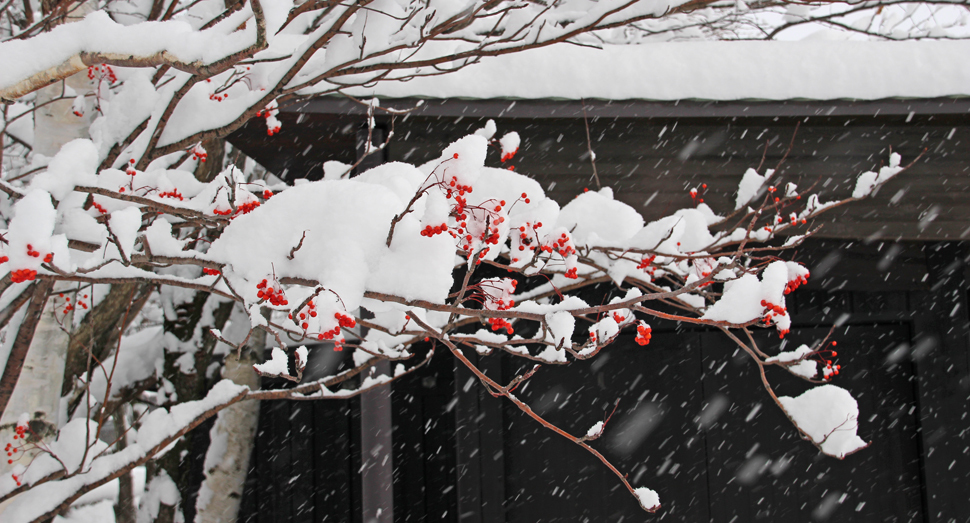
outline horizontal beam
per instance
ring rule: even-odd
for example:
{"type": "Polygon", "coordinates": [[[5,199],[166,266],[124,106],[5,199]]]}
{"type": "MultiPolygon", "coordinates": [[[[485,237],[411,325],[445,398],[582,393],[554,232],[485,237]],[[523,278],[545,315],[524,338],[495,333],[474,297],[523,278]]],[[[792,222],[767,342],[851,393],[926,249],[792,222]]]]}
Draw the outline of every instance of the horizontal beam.
{"type": "MultiPolygon", "coordinates": [[[[937,98],[933,99],[889,99],[870,101],[836,100],[830,101],[733,101],[727,102],[688,100],[672,102],[661,102],[638,100],[617,101],[589,100],[585,102],[585,110],[589,117],[656,118],[788,117],[835,116],[896,116],[923,115],[970,115],[970,98],[937,98]]],[[[415,116],[541,118],[583,118],[584,103],[571,100],[532,100],[464,99],[422,100],[408,98],[404,99],[382,99],[382,106],[397,109],[409,108],[421,103],[411,114],[415,116]]],[[[329,114],[366,114],[367,108],[349,99],[334,97],[323,97],[282,109],[286,112],[329,114]]]]}

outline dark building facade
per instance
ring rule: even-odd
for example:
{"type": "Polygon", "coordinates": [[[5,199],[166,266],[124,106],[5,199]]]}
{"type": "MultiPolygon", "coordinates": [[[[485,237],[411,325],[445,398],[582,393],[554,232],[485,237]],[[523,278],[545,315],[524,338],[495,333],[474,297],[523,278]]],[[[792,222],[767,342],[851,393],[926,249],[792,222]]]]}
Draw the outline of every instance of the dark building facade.
{"type": "MultiPolygon", "coordinates": [[[[853,393],[860,405],[860,434],[872,446],[842,461],[818,455],[766,396],[754,368],[727,339],[715,332],[671,323],[655,324],[653,341],[644,349],[625,337],[594,360],[541,370],[519,394],[547,419],[577,432],[591,425],[620,402],[605,438],[594,444],[637,483],[658,490],[664,507],[656,515],[646,515],[598,461],[488,393],[447,354],[437,355],[426,369],[395,382],[383,400],[265,402],[243,505],[244,521],[367,521],[368,507],[384,503],[379,521],[533,522],[666,521],[752,522],[757,521],[949,522],[970,520],[970,309],[967,304],[970,273],[970,151],[970,100],[960,99],[857,102],[684,102],[428,101],[406,117],[379,119],[378,135],[395,134],[380,157],[367,160],[422,162],[437,157],[442,147],[494,119],[501,133],[516,130],[524,139],[514,168],[533,177],[561,204],[595,183],[588,153],[587,124],[600,180],[650,221],[692,204],[688,189],[707,183],[705,199],[715,211],[732,209],[738,180],[748,167],[779,168],[776,176],[829,199],[848,196],[858,175],[887,161],[891,151],[918,162],[873,198],[831,211],[818,235],[791,255],[813,271],[809,284],[787,297],[794,324],[790,344],[812,343],[834,328],[843,372],[835,382],[853,393]],[[382,466],[391,487],[377,502],[368,483],[382,466]],[[375,423],[385,423],[384,439],[372,439],[375,423]]],[[[354,162],[362,140],[363,108],[347,99],[323,99],[281,110],[282,132],[271,138],[254,122],[231,137],[234,144],[283,179],[320,179],[324,160],[354,162]]],[[[517,374],[519,363],[495,354],[478,363],[507,378],[517,374]]],[[[345,364],[326,349],[308,372],[327,372],[345,364]]],[[[773,375],[779,394],[798,394],[804,385],[773,375]]],[[[770,352],[782,344],[765,333],[763,340],[770,352]]],[[[500,165],[497,150],[487,164],[500,165]]]]}

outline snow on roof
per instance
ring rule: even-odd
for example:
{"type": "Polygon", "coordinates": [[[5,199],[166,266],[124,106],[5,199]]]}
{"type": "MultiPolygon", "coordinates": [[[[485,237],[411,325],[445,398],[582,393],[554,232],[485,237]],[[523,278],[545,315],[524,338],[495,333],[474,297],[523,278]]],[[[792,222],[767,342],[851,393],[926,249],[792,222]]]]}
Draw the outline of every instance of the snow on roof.
{"type": "Polygon", "coordinates": [[[829,41],[809,40],[792,42],[762,41],[676,42],[610,46],[600,49],[563,44],[487,59],[454,73],[349,90],[353,95],[395,98],[537,99],[672,100],[814,100],[957,97],[970,95],[970,41],[829,41]]]}

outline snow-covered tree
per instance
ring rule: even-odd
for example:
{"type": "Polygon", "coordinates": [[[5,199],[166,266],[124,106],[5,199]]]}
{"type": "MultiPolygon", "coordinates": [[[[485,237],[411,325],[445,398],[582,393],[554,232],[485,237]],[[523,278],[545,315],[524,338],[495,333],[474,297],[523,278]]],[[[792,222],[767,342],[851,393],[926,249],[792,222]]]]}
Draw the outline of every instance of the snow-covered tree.
{"type": "MultiPolygon", "coordinates": [[[[628,328],[641,346],[649,344],[652,317],[719,328],[758,364],[767,393],[803,436],[826,454],[840,459],[867,445],[856,434],[857,405],[846,391],[827,382],[839,373],[829,341],[769,356],[749,333],[759,327],[790,333],[784,297],[809,278],[806,268],[781,256],[813,232],[812,219],[834,206],[865,197],[904,168],[895,154],[881,170],[860,175],[853,195],[827,204],[758,168],[744,174],[734,209],[710,209],[695,188],[696,204],[648,225],[635,210],[613,199],[609,187],[585,193],[561,208],[529,176],[485,164],[488,147],[499,147],[504,161],[515,156],[520,137],[488,127],[443,147],[441,156],[422,165],[386,164],[349,179],[355,166],[327,164],[325,180],[291,187],[269,181],[223,140],[251,119],[264,119],[269,135],[280,132],[279,107],[358,86],[444,74],[493,56],[564,42],[597,45],[677,38],[773,38],[811,22],[890,38],[963,36],[963,19],[939,14],[954,7],[880,2],[857,4],[656,0],[476,1],[166,1],[29,1],[0,3],[0,99],[4,100],[0,262],[0,412],[10,438],[0,489],[4,521],[47,521],[85,493],[119,477],[130,486],[130,470],[148,464],[149,477],[138,518],[161,521],[230,519],[237,508],[225,500],[240,489],[260,400],[350,397],[415,371],[440,352],[455,358],[474,373],[491,395],[504,398],[546,427],[598,457],[648,512],[662,503],[648,486],[635,486],[590,443],[609,430],[605,420],[591,427],[558,427],[546,421],[513,393],[541,367],[594,358],[628,328]],[[352,368],[305,383],[301,377],[312,350],[352,351],[352,368]],[[499,383],[465,357],[469,350],[485,356],[502,351],[527,363],[509,383],[499,383]],[[798,397],[776,397],[764,369],[780,368],[817,385],[798,397]],[[207,445],[202,492],[188,492],[182,454],[207,445]],[[619,295],[603,305],[588,305],[576,293],[599,282],[614,282],[619,295]],[[297,382],[289,389],[260,391],[257,373],[297,382]],[[208,435],[189,431],[217,416],[208,435]],[[392,362],[389,375],[373,371],[383,361],[392,362]]],[[[135,520],[130,498],[118,513],[119,522],[135,520]]],[[[395,113],[370,100],[368,111],[395,113]]],[[[384,147],[368,139],[367,153],[384,147]]]]}

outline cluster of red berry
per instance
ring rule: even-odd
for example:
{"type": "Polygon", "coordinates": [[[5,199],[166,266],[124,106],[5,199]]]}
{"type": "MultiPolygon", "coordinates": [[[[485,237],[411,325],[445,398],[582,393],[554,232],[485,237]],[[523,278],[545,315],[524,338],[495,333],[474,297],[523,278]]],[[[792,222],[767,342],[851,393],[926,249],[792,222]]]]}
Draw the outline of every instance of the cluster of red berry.
{"type": "Polygon", "coordinates": [[[517,281],[509,278],[496,278],[484,280],[477,285],[481,291],[481,295],[484,300],[484,307],[489,310],[507,310],[515,307],[516,303],[511,297],[517,287],[517,281]]]}
{"type": "Polygon", "coordinates": [[[245,203],[237,206],[237,214],[247,214],[255,209],[260,206],[260,202],[256,201],[250,201],[252,202],[245,203]]]}
{"type": "Polygon", "coordinates": [[[643,256],[641,260],[636,269],[647,269],[647,273],[653,274],[655,269],[650,266],[657,257],[654,255],[647,256],[643,256]]]}
{"type": "Polygon", "coordinates": [[[649,344],[651,339],[652,331],[651,327],[647,324],[641,321],[637,327],[637,335],[635,340],[638,345],[644,346],[649,344]]]}
{"type": "MultiPolygon", "coordinates": [[[[519,242],[518,251],[525,251],[526,249],[535,250],[535,245],[532,244],[533,238],[537,236],[536,231],[537,229],[542,227],[542,223],[537,221],[534,225],[529,222],[527,222],[519,227],[519,242]]],[[[518,261],[518,259],[513,259],[513,261],[518,261]]]]}
{"type": "Polygon", "coordinates": [[[10,260],[9,259],[8,257],[4,255],[5,256],[0,256],[0,264],[5,263],[10,260]]]}
{"type": "Polygon", "coordinates": [[[559,238],[554,240],[549,244],[541,246],[541,250],[551,253],[555,252],[564,258],[576,253],[576,249],[572,246],[570,236],[564,231],[559,238]]]}
{"type": "Polygon", "coordinates": [[[236,206],[236,211],[234,214],[231,208],[223,210],[217,208],[213,210],[213,213],[218,215],[235,217],[241,214],[247,214],[260,206],[260,202],[256,201],[252,201],[236,206]]]}
{"type": "Polygon", "coordinates": [[[262,195],[265,200],[267,200],[271,198],[274,194],[271,190],[267,189],[265,189],[262,195]]]}
{"type": "Polygon", "coordinates": [[[339,313],[335,313],[335,317],[338,321],[340,327],[347,328],[352,328],[356,326],[356,321],[353,317],[339,313]]]}
{"type": "MultiPolygon", "coordinates": [[[[12,456],[20,450],[12,444],[8,442],[4,450],[7,454],[8,458],[8,464],[13,464],[13,460],[12,456]]],[[[18,431],[14,438],[16,439],[23,434],[19,429],[21,428],[18,426],[18,431]]]]}
{"type": "Polygon", "coordinates": [[[614,320],[618,324],[622,324],[625,320],[625,316],[617,312],[612,312],[612,316],[614,320]]]}
{"type": "Polygon", "coordinates": [[[258,299],[264,299],[268,301],[273,305],[278,306],[286,306],[288,303],[283,290],[275,280],[275,278],[271,285],[265,278],[256,286],[258,290],[257,295],[258,299]]]}
{"type": "Polygon", "coordinates": [[[512,326],[510,322],[503,318],[488,318],[488,323],[490,324],[493,331],[497,331],[504,328],[509,335],[512,335],[514,331],[512,326]]]}
{"type": "Polygon", "coordinates": [[[268,136],[272,136],[280,131],[281,125],[279,121],[275,117],[278,112],[276,101],[275,100],[267,105],[266,108],[257,112],[255,116],[264,118],[266,121],[268,136]]]}
{"type": "MultiPolygon", "coordinates": [[[[822,370],[823,379],[828,380],[840,373],[841,366],[833,363],[832,357],[833,358],[837,357],[838,353],[834,350],[820,350],[813,353],[824,366],[822,370]]],[[[832,341],[830,346],[837,347],[837,341],[832,341]]]]}
{"type": "MultiPolygon", "coordinates": [[[[29,427],[25,424],[18,423],[15,429],[15,434],[13,437],[14,442],[8,442],[6,445],[4,450],[8,456],[7,465],[13,464],[14,460],[14,455],[20,451],[15,440],[26,440],[26,432],[29,427]]],[[[23,472],[18,473],[16,470],[10,475],[18,487],[22,485],[22,476],[23,472]]]]}
{"type": "Polygon", "coordinates": [[[196,144],[192,151],[192,159],[197,160],[202,162],[206,162],[207,158],[207,151],[203,148],[201,144],[196,144]]]}
{"type": "MultiPolygon", "coordinates": [[[[100,214],[104,215],[108,213],[107,209],[98,203],[92,198],[91,202],[93,207],[97,210],[98,210],[100,214]]],[[[119,190],[124,193],[124,188],[123,187],[119,190]]]]}
{"type": "MultiPolygon", "coordinates": [[[[338,322],[339,325],[330,330],[317,335],[319,340],[328,339],[334,339],[340,332],[340,328],[352,328],[356,326],[356,320],[352,317],[338,312],[333,315],[338,322]]],[[[338,340],[337,345],[335,345],[334,350],[337,351],[343,350],[341,344],[342,340],[338,340]]],[[[305,325],[303,329],[307,329],[305,325]]]]}
{"type": "Polygon", "coordinates": [[[111,66],[104,64],[97,66],[89,66],[87,75],[90,80],[94,80],[97,76],[101,79],[107,79],[112,84],[117,82],[118,80],[111,66]]]}
{"type": "MultiPolygon", "coordinates": [[[[183,195],[181,195],[177,188],[170,191],[163,192],[159,193],[158,197],[167,198],[176,198],[180,200],[180,201],[184,200],[183,195]]],[[[123,187],[122,190],[123,193],[123,187]]]]}
{"type": "Polygon", "coordinates": [[[59,293],[58,296],[59,299],[63,299],[65,303],[65,306],[61,313],[66,314],[75,308],[73,304],[71,304],[71,298],[63,293],[59,293]]]}
{"type": "MultiPolygon", "coordinates": [[[[792,226],[798,225],[799,221],[799,220],[796,214],[794,212],[790,214],[789,218],[792,226]]],[[[801,224],[807,224],[807,219],[802,218],[800,221],[801,224]]]]}
{"type": "Polygon", "coordinates": [[[205,267],[202,270],[203,274],[208,275],[217,276],[221,274],[219,270],[218,270],[205,267]]]}
{"type": "MultiPolygon", "coordinates": [[[[299,320],[301,320],[301,325],[304,330],[308,329],[309,326],[307,322],[302,320],[306,320],[308,316],[311,317],[316,317],[317,315],[314,302],[311,300],[308,305],[308,312],[300,312],[298,315],[299,320]]],[[[293,313],[288,314],[288,318],[293,319],[293,313]]]]}
{"type": "Polygon", "coordinates": [[[797,289],[801,285],[807,283],[810,273],[806,273],[805,275],[799,276],[795,279],[788,282],[784,291],[786,295],[797,289]]]}
{"type": "MultiPolygon", "coordinates": [[[[518,151],[518,146],[514,150],[508,151],[503,151],[501,158],[501,162],[504,163],[509,160],[510,160],[516,155],[518,151]]],[[[510,166],[509,170],[514,170],[514,168],[510,166]]]]}
{"type": "Polygon", "coordinates": [[[507,302],[503,299],[499,299],[494,302],[496,310],[507,310],[515,307],[515,300],[511,299],[507,302]]]}
{"type": "Polygon", "coordinates": [[[11,272],[11,281],[14,283],[20,283],[26,281],[31,281],[35,279],[37,274],[37,270],[25,269],[19,269],[11,272]]]}
{"type": "MultiPolygon", "coordinates": [[[[66,315],[70,311],[74,310],[74,306],[71,302],[70,297],[66,296],[62,293],[58,293],[58,298],[62,299],[66,302],[64,308],[61,313],[66,315]]],[[[83,302],[82,305],[83,307],[83,302]]]]}
{"type": "Polygon", "coordinates": [[[215,101],[220,102],[226,98],[228,97],[228,92],[224,92],[219,94],[213,93],[209,94],[209,99],[215,101]]]}
{"type": "MultiPolygon", "coordinates": [[[[695,205],[699,204],[704,202],[704,200],[701,196],[699,199],[699,192],[697,188],[692,188],[689,192],[692,199],[695,205]]],[[[702,184],[701,187],[704,192],[706,192],[707,184],[702,184]]]]}
{"type": "Polygon", "coordinates": [[[761,305],[767,309],[765,319],[766,322],[770,321],[771,317],[776,316],[782,316],[786,314],[786,309],[778,305],[773,304],[765,300],[761,300],[761,305]]]}
{"type": "Polygon", "coordinates": [[[130,159],[128,164],[126,167],[126,174],[133,177],[137,174],[137,172],[134,167],[135,163],[135,159],[130,159]]]}
{"type": "MultiPolygon", "coordinates": [[[[770,324],[775,316],[783,316],[787,314],[787,312],[785,308],[775,304],[762,300],[761,305],[767,309],[764,316],[763,321],[766,325],[770,324]]],[[[785,335],[789,333],[789,330],[785,329],[779,329],[779,338],[784,338],[785,335]]]]}
{"type": "Polygon", "coordinates": [[[420,232],[421,236],[431,237],[448,231],[448,226],[444,223],[440,224],[442,225],[432,227],[431,225],[428,225],[420,232]]]}

